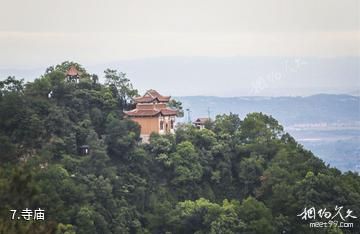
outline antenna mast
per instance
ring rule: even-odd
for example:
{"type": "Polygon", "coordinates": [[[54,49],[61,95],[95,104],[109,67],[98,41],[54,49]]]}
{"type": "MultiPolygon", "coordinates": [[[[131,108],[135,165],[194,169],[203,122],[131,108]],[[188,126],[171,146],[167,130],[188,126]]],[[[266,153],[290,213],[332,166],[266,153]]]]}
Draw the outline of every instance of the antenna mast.
{"type": "Polygon", "coordinates": [[[186,110],[188,114],[188,123],[191,123],[191,119],[190,115],[191,111],[188,107],[186,110]]]}

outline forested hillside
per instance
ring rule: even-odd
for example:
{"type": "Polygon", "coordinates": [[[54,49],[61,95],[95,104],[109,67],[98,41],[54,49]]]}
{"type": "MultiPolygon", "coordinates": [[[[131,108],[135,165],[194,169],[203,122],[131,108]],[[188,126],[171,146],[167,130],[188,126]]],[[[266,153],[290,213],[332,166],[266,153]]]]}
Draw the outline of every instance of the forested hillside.
{"type": "MultiPolygon", "coordinates": [[[[301,214],[305,208],[315,207],[317,211],[325,208],[333,213],[336,206],[343,206],[343,217],[350,209],[352,216],[360,217],[360,177],[354,173],[341,173],[338,169],[328,167],[318,158],[295,141],[273,117],[258,113],[250,113],[242,120],[236,114],[219,115],[201,131],[189,125],[179,125],[175,135],[152,135],[148,144],[140,144],[140,126],[123,116],[123,111],[132,107],[132,98],[138,94],[124,73],[109,69],[105,71],[105,84],[100,84],[97,75],[88,73],[80,64],[65,62],[59,65],[48,68],[44,75],[32,82],[25,84],[11,76],[0,83],[0,233],[54,233],[58,234],[127,233],[258,233],[360,233],[359,218],[346,217],[346,222],[355,223],[353,228],[309,228],[309,220],[302,220],[301,214]],[[10,210],[22,210],[26,208],[34,210],[40,208],[45,209],[45,221],[12,220],[10,210]],[[65,82],[65,71],[73,64],[82,72],[80,83],[65,82]],[[89,155],[82,155],[79,148],[84,145],[89,145],[89,155]]],[[[317,221],[329,221],[316,216],[317,221]]]]}
{"type": "MultiPolygon", "coordinates": [[[[284,129],[292,135],[296,140],[310,150],[327,163],[345,172],[349,170],[360,173],[360,96],[328,94],[319,94],[317,95],[302,97],[254,97],[250,96],[246,97],[222,97],[198,96],[176,97],[183,105],[184,109],[191,109],[190,116],[194,119],[207,116],[215,117],[216,115],[230,112],[239,114],[240,118],[244,118],[248,113],[255,112],[261,112],[272,116],[283,125],[284,129]]],[[[185,117],[179,120],[184,122],[187,121],[188,114],[186,112],[185,117]]]]}

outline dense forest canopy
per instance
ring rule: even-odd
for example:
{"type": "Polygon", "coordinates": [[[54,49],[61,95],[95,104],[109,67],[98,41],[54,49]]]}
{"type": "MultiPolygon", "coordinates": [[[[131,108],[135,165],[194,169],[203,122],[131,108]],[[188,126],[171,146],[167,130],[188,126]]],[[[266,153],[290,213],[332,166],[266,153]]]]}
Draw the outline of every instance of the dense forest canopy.
{"type": "MultiPolygon", "coordinates": [[[[0,82],[0,233],[54,233],[58,234],[125,233],[321,233],[360,233],[360,220],[348,216],[347,221],[355,223],[353,228],[309,228],[309,221],[303,220],[298,215],[307,207],[332,210],[337,206],[343,206],[344,217],[348,208],[354,216],[360,216],[360,179],[358,174],[350,172],[344,173],[330,167],[296,142],[273,117],[258,113],[250,113],[242,120],[235,114],[219,115],[202,130],[186,124],[178,125],[175,135],[151,135],[149,144],[140,143],[140,126],[123,115],[123,111],[133,107],[132,98],[138,94],[125,74],[112,69],[105,70],[105,83],[101,84],[97,75],[88,73],[80,64],[68,62],[48,68],[42,76],[32,82],[26,83],[11,76],[0,82]],[[40,208],[45,209],[45,221],[11,220],[11,209],[40,208]],[[80,83],[66,82],[65,73],[70,66],[74,66],[81,72],[80,83]],[[82,145],[89,145],[89,155],[82,155],[79,150],[82,145]]],[[[175,101],[171,104],[182,112],[180,103],[175,101]]]]}

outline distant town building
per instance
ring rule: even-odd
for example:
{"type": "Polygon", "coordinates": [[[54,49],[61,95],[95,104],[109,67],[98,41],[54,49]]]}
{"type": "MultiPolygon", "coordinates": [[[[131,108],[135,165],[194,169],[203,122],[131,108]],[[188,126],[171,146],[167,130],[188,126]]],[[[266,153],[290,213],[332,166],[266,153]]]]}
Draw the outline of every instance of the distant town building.
{"type": "Polygon", "coordinates": [[[205,127],[206,122],[210,121],[210,118],[197,118],[193,123],[193,125],[199,129],[204,129],[205,127]]]}
{"type": "Polygon", "coordinates": [[[75,66],[71,66],[66,73],[66,79],[68,82],[72,82],[79,83],[80,76],[80,72],[77,70],[75,66]]]}
{"type": "Polygon", "coordinates": [[[144,95],[136,98],[134,100],[136,104],[136,108],[132,110],[128,111],[123,111],[126,115],[141,126],[141,137],[143,142],[148,142],[151,133],[160,133],[158,134],[174,133],[175,119],[177,112],[178,111],[168,108],[167,105],[170,100],[171,96],[163,96],[156,91],[151,89],[147,91],[144,95]]]}

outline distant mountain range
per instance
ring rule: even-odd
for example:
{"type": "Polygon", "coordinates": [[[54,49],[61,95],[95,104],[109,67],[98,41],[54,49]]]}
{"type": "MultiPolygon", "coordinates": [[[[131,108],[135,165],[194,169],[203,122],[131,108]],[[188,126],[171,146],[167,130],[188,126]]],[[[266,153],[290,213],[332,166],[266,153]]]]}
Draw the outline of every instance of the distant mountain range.
{"type": "MultiPolygon", "coordinates": [[[[359,124],[360,120],[360,96],[343,95],[319,94],[317,95],[302,97],[224,97],[202,96],[196,96],[174,97],[183,103],[184,109],[190,109],[190,114],[191,118],[204,117],[208,117],[209,113],[212,118],[219,114],[232,112],[240,115],[241,118],[245,117],[247,113],[254,112],[262,112],[271,115],[281,122],[285,126],[290,126],[298,124],[318,124],[322,123],[331,124],[359,124]]],[[[188,119],[187,112],[183,121],[188,119]]]]}
{"type": "MultiPolygon", "coordinates": [[[[173,56],[169,57],[154,57],[122,60],[93,64],[87,64],[79,61],[89,73],[96,73],[102,82],[105,68],[111,68],[126,73],[136,89],[142,93],[151,88],[167,95],[178,96],[203,95],[212,96],[289,96],[306,96],[321,93],[359,95],[360,81],[359,57],[337,57],[331,58],[251,56],[218,57],[204,56],[173,56]]],[[[46,67],[56,64],[43,64],[38,66],[26,64],[22,65],[0,65],[0,80],[10,75],[30,81],[45,73],[46,67]]]]}
{"type": "MultiPolygon", "coordinates": [[[[239,114],[240,118],[244,118],[248,112],[262,112],[271,115],[279,121],[291,135],[308,149],[328,163],[344,171],[351,170],[360,172],[360,96],[342,95],[318,94],[313,96],[303,97],[227,97],[197,96],[175,97],[183,103],[183,107],[190,110],[190,119],[194,120],[199,117],[208,117],[215,118],[216,115],[230,112],[239,114]]],[[[185,110],[185,117],[179,120],[183,122],[188,121],[188,114],[185,110]]]]}

